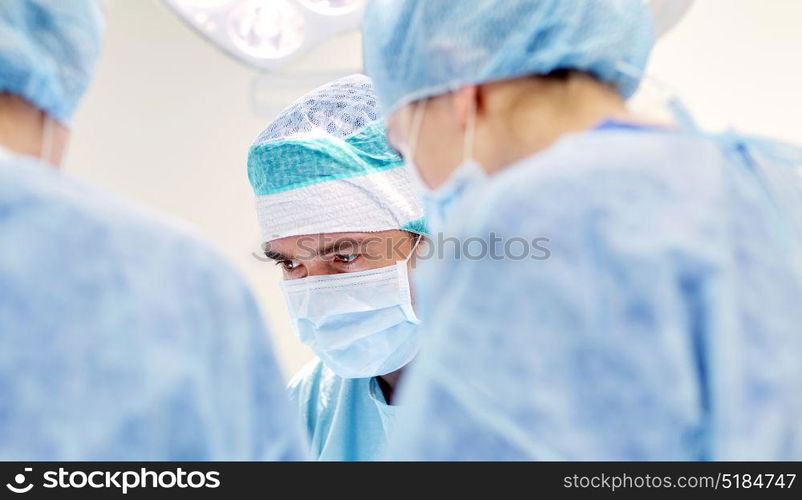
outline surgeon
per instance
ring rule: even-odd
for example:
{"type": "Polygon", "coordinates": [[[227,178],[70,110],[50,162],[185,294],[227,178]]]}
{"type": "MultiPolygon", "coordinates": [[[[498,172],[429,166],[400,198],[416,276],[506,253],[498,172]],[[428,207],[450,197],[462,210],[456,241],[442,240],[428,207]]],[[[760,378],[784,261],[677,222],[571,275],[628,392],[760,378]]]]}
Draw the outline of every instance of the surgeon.
{"type": "Polygon", "coordinates": [[[302,459],[305,455],[300,429],[288,401],[260,314],[241,278],[194,234],[59,171],[77,105],[89,84],[100,49],[103,21],[98,7],[93,0],[0,0],[0,460],[259,460],[302,459]]]}
{"type": "Polygon", "coordinates": [[[363,75],[351,75],[318,88],[283,111],[250,148],[248,174],[256,196],[256,208],[267,257],[283,270],[282,288],[296,335],[318,356],[290,382],[290,389],[311,441],[312,455],[322,460],[373,460],[381,457],[395,419],[394,392],[403,368],[417,355],[421,335],[410,289],[410,272],[426,231],[423,211],[410,171],[388,143],[376,111],[377,103],[370,80],[363,75]]]}
{"type": "Polygon", "coordinates": [[[504,258],[451,256],[420,272],[418,294],[428,341],[399,398],[408,411],[400,418],[390,457],[403,459],[556,460],[794,460],[802,459],[802,307],[802,188],[798,171],[802,155],[796,148],[730,134],[716,136],[699,131],[675,98],[670,103],[676,117],[671,123],[651,123],[631,111],[627,102],[639,87],[654,40],[652,18],[641,0],[372,0],[364,21],[365,63],[386,113],[390,140],[419,171],[433,231],[498,242],[504,258]],[[546,237],[550,257],[541,252],[503,251],[506,242],[546,237]]]}

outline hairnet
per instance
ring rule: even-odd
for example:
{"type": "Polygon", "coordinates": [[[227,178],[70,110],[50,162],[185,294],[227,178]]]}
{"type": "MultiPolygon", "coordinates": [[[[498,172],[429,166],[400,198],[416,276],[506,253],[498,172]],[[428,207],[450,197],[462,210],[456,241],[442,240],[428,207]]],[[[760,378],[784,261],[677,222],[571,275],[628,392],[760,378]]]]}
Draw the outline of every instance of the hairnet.
{"type": "Polygon", "coordinates": [[[385,112],[392,112],[400,106],[420,99],[446,93],[461,86],[516,78],[528,75],[545,74],[561,69],[573,69],[588,72],[604,82],[614,85],[624,97],[630,97],[639,86],[639,79],[631,70],[644,70],[654,41],[654,26],[649,10],[641,0],[461,0],[373,0],[367,8],[364,23],[364,56],[366,70],[373,80],[385,112]]]}
{"type": "Polygon", "coordinates": [[[248,161],[248,176],[257,198],[257,213],[264,241],[269,241],[289,236],[342,232],[372,232],[400,229],[421,233],[425,232],[422,205],[417,195],[412,174],[388,143],[381,122],[377,121],[376,100],[370,80],[363,75],[352,75],[318,88],[290,106],[262,133],[251,148],[248,161]]]}
{"type": "Polygon", "coordinates": [[[99,54],[103,28],[102,15],[94,0],[0,0],[0,92],[6,92],[23,97],[61,122],[69,121],[88,86],[99,54]]]}

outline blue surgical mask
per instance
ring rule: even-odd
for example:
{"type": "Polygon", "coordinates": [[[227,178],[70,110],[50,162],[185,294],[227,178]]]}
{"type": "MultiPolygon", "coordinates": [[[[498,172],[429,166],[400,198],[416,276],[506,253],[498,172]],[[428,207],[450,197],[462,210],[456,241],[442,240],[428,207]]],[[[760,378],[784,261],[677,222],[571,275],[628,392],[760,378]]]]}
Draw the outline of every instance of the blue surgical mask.
{"type": "Polygon", "coordinates": [[[454,171],[442,186],[432,190],[421,177],[418,169],[413,161],[426,104],[425,100],[415,111],[411,130],[409,136],[408,150],[404,153],[408,161],[407,165],[412,171],[422,199],[427,220],[427,225],[432,234],[437,234],[444,231],[450,218],[462,204],[479,193],[488,176],[482,167],[472,156],[474,139],[475,123],[475,110],[470,114],[467,127],[464,148],[464,160],[454,171]]]}
{"type": "Polygon", "coordinates": [[[391,266],[359,272],[308,277],[302,279],[282,281],[280,285],[287,302],[293,326],[300,340],[311,348],[328,368],[343,378],[364,378],[388,374],[408,364],[417,354],[419,347],[418,319],[412,305],[407,259],[391,266]]]}

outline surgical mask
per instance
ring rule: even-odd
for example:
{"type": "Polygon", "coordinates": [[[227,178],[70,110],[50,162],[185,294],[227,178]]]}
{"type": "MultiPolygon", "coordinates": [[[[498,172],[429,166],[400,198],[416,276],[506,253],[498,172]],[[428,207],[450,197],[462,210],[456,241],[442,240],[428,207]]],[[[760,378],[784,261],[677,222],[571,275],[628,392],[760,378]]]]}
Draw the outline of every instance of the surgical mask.
{"type": "Polygon", "coordinates": [[[418,318],[413,310],[408,269],[408,263],[418,244],[420,237],[409,257],[391,266],[359,272],[318,276],[282,281],[280,286],[287,302],[293,326],[300,340],[311,348],[328,368],[343,378],[364,378],[388,374],[406,365],[417,355],[419,344],[418,318]]]}
{"type": "Polygon", "coordinates": [[[480,188],[489,177],[481,166],[473,157],[473,149],[475,129],[475,107],[469,114],[464,147],[464,159],[442,186],[436,189],[430,188],[423,180],[418,169],[414,163],[414,154],[416,149],[426,105],[424,100],[415,111],[406,154],[408,165],[412,170],[420,191],[428,226],[432,234],[440,233],[445,230],[450,217],[465,200],[474,196],[478,193],[480,188]]]}

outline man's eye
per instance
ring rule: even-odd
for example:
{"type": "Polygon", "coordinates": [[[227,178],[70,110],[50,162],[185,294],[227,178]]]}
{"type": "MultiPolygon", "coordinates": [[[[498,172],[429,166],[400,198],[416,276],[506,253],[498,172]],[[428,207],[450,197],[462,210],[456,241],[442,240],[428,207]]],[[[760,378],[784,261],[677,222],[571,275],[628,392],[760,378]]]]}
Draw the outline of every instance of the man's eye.
{"type": "Polygon", "coordinates": [[[337,254],[339,255],[335,255],[335,261],[346,264],[350,264],[357,260],[359,256],[358,254],[337,254]]]}
{"type": "Polygon", "coordinates": [[[297,260],[284,260],[280,261],[277,261],[277,264],[287,271],[292,271],[298,268],[300,264],[297,260]]]}

